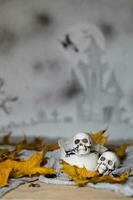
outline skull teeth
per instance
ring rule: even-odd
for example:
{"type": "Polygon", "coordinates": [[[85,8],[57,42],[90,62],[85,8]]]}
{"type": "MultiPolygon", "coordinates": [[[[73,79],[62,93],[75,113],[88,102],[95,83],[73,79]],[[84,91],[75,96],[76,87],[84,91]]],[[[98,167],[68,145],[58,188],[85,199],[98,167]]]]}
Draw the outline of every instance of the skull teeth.
{"type": "Polygon", "coordinates": [[[106,171],[105,170],[101,168],[98,168],[99,173],[102,174],[106,171]]]}
{"type": "Polygon", "coordinates": [[[102,174],[106,172],[107,170],[107,166],[102,164],[100,164],[98,168],[99,173],[102,174]]]}

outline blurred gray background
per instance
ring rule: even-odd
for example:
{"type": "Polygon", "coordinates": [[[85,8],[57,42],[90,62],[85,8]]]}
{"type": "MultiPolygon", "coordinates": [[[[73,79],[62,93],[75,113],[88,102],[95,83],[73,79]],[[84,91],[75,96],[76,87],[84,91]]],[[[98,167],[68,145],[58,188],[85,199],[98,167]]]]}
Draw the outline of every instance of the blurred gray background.
{"type": "Polygon", "coordinates": [[[133,0],[30,0],[0,0],[0,130],[1,134],[8,130],[12,130],[14,135],[22,135],[24,134],[54,137],[70,136],[79,131],[94,131],[108,127],[111,139],[124,138],[133,138],[133,83],[132,79],[133,73],[133,0]]]}

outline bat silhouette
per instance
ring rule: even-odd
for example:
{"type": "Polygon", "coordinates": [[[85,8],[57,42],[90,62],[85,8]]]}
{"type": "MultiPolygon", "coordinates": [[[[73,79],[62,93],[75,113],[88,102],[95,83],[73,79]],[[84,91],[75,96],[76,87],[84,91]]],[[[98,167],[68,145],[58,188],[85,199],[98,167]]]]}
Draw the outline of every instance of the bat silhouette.
{"type": "Polygon", "coordinates": [[[64,49],[65,48],[66,49],[70,48],[73,49],[77,54],[79,51],[79,50],[76,46],[71,40],[69,34],[67,34],[66,33],[65,38],[62,42],[61,40],[61,43],[64,49]]]}

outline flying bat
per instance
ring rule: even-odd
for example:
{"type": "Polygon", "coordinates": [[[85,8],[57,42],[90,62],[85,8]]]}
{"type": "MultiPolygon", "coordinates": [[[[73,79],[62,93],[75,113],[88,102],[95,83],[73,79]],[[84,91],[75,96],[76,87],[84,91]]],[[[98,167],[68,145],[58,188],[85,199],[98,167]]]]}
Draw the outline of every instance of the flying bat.
{"type": "Polygon", "coordinates": [[[69,34],[66,34],[65,37],[66,38],[62,41],[60,41],[64,49],[72,48],[70,49],[73,49],[77,54],[79,51],[79,50],[75,44],[71,41],[69,34]]]}

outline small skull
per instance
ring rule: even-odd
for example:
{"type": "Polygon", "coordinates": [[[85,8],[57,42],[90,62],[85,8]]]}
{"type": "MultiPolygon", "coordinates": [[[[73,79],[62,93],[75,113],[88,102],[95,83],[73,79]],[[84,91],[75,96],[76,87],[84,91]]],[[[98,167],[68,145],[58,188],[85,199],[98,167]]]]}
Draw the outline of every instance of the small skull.
{"type": "Polygon", "coordinates": [[[88,154],[90,153],[90,149],[92,144],[92,140],[89,134],[80,132],[81,133],[78,133],[74,136],[73,141],[73,146],[75,150],[75,153],[78,155],[83,155],[88,154]]]}
{"type": "Polygon", "coordinates": [[[98,162],[98,164],[97,168],[100,174],[105,175],[109,175],[109,173],[119,167],[120,163],[119,159],[115,153],[110,151],[107,151],[103,153],[98,160],[97,164],[98,162]]]}

